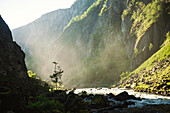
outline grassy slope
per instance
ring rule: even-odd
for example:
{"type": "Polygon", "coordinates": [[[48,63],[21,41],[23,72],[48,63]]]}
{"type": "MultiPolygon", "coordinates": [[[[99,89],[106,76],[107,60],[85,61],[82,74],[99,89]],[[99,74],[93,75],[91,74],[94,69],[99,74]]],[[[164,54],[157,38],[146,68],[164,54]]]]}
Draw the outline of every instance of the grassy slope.
{"type": "MultiPolygon", "coordinates": [[[[134,88],[137,91],[144,91],[166,95],[169,95],[170,83],[170,38],[169,31],[166,35],[167,39],[164,43],[161,49],[153,55],[134,71],[129,73],[128,72],[124,73],[121,74],[121,78],[120,82],[122,87],[134,88]]],[[[136,35],[137,38],[136,43],[134,49],[136,48],[138,43],[141,38],[145,33],[150,26],[158,20],[163,11],[163,4],[162,0],[155,0],[147,4],[144,4],[144,1],[131,0],[130,2],[127,2],[129,7],[125,10],[124,11],[122,15],[122,19],[124,19],[127,15],[131,15],[131,20],[133,20],[132,28],[131,29],[131,33],[136,35]]]]}
{"type": "Polygon", "coordinates": [[[170,42],[168,41],[170,37],[170,36],[167,36],[167,40],[165,41],[164,46],[147,60],[140,66],[137,69],[130,73],[128,75],[128,72],[124,78],[123,77],[121,83],[123,87],[129,87],[133,88],[137,91],[145,91],[149,92],[154,93],[165,95],[169,95],[170,93],[169,86],[170,88],[170,42]]]}

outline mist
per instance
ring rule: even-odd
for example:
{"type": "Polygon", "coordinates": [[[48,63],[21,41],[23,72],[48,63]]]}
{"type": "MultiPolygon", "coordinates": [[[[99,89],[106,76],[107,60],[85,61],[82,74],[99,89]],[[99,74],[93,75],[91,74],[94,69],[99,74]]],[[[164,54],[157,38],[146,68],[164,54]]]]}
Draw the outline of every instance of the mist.
{"type": "MultiPolygon", "coordinates": [[[[93,39],[93,40],[89,41],[88,44],[79,39],[77,39],[77,43],[74,43],[67,40],[63,40],[64,35],[60,37],[55,39],[51,38],[51,34],[49,34],[48,38],[43,38],[40,40],[35,39],[29,40],[25,40],[24,37],[21,41],[20,39],[20,44],[23,45],[28,44],[25,46],[30,48],[22,48],[26,54],[26,61],[27,69],[30,69],[36,73],[43,80],[50,80],[49,76],[53,74],[54,70],[54,65],[52,62],[56,61],[59,65],[64,71],[62,78],[63,84],[67,87],[86,87],[107,86],[119,81],[120,77],[119,75],[123,72],[123,71],[128,70],[129,59],[127,58],[125,46],[119,40],[115,40],[116,38],[112,36],[110,38],[110,42],[105,42],[102,46],[101,42],[97,45],[99,46],[94,48],[95,39],[94,41],[94,37],[95,36],[89,37],[93,39]],[[115,44],[117,45],[113,45],[113,43],[115,44]],[[92,49],[87,49],[90,48],[92,49]]],[[[74,38],[70,36],[69,38],[74,38]]],[[[108,34],[109,38],[110,34],[108,34]]]]}
{"type": "MultiPolygon", "coordinates": [[[[103,2],[96,1],[78,0],[71,8],[54,11],[45,15],[31,23],[27,25],[13,30],[14,38],[24,51],[26,55],[26,62],[27,68],[35,72],[41,79],[46,80],[50,80],[49,76],[54,73],[54,64],[51,62],[57,62],[64,71],[62,78],[63,84],[67,87],[87,87],[108,86],[112,84],[117,83],[120,79],[120,74],[125,71],[129,70],[129,66],[130,59],[127,53],[127,46],[124,42],[125,37],[122,33],[121,26],[121,16],[116,16],[112,20],[103,18],[108,15],[98,16],[102,8],[100,4],[103,4],[103,2]],[[80,18],[82,14],[84,18],[79,19],[75,18],[78,14],[80,18]],[[84,15],[88,10],[88,14],[84,15]],[[68,27],[65,29],[66,25],[68,27]]],[[[116,15],[118,14],[112,11],[111,15],[116,15]]],[[[113,5],[116,7],[122,4],[118,2],[118,5],[113,5]]],[[[121,12],[122,10],[118,11],[121,12]]]]}

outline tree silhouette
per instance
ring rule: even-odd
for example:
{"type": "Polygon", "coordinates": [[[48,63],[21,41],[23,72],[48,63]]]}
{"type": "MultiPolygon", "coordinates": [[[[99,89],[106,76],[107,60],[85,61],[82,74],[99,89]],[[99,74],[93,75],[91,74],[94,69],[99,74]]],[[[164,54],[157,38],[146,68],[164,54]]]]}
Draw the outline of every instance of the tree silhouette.
{"type": "Polygon", "coordinates": [[[56,65],[59,63],[53,62],[55,66],[54,70],[54,74],[52,75],[50,75],[51,81],[56,84],[56,90],[57,88],[57,84],[58,82],[61,86],[62,83],[61,78],[63,72],[65,72],[60,68],[61,67],[56,65]]]}

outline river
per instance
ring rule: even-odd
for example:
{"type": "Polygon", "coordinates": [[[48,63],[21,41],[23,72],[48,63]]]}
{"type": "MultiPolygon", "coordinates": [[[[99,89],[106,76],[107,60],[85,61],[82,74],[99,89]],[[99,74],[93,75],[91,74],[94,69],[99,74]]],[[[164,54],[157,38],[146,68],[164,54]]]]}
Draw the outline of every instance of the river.
{"type": "MultiPolygon", "coordinates": [[[[131,105],[127,107],[141,107],[147,105],[151,105],[166,104],[170,104],[170,96],[164,96],[152,94],[137,92],[132,91],[134,90],[130,90],[122,88],[106,88],[103,87],[99,88],[87,88],[77,89],[73,92],[77,94],[83,92],[81,91],[86,91],[88,95],[89,94],[101,94],[105,95],[111,93],[115,95],[119,94],[120,93],[125,91],[130,95],[135,95],[133,96],[142,98],[142,101],[134,100],[129,100],[127,101],[135,102],[135,105],[131,105]]],[[[110,100],[110,102],[114,102],[115,104],[115,100],[110,100]]]]}

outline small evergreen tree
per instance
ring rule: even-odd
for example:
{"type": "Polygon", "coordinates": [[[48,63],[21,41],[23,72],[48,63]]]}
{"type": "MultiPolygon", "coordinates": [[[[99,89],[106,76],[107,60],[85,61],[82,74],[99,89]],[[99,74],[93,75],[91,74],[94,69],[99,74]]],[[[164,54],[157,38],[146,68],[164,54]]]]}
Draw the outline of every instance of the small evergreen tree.
{"type": "Polygon", "coordinates": [[[50,75],[51,81],[56,84],[56,90],[57,88],[57,84],[58,82],[61,86],[62,83],[61,78],[63,72],[65,72],[60,68],[61,67],[56,65],[59,63],[53,62],[55,66],[54,70],[54,74],[52,75],[50,75]]]}

